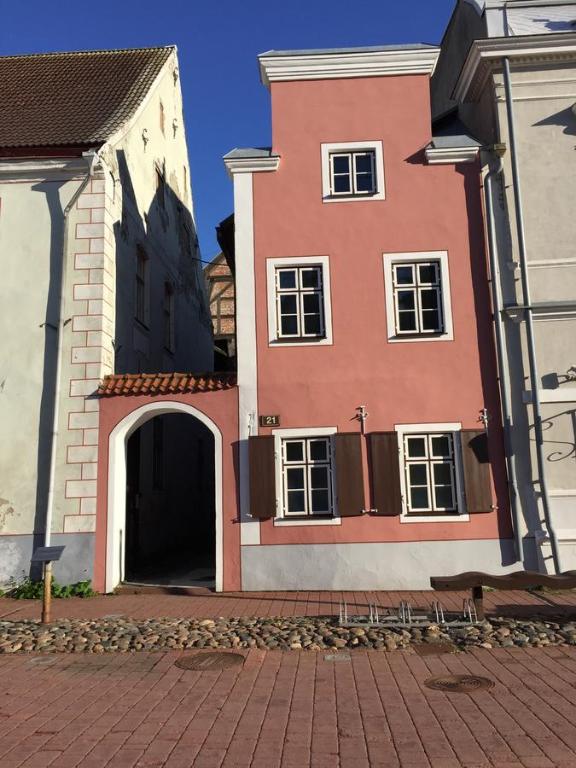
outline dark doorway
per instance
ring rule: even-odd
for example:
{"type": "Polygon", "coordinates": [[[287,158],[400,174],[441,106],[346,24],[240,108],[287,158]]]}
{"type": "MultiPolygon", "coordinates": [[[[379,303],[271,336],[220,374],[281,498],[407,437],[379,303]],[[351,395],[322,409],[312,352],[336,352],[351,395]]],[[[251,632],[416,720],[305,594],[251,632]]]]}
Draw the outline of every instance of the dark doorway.
{"type": "Polygon", "coordinates": [[[215,498],[214,475],[214,438],[212,432],[196,418],[182,414],[166,414],[155,417],[136,430],[128,440],[126,460],[127,475],[125,564],[125,581],[135,584],[213,587],[215,582],[215,498]]]}

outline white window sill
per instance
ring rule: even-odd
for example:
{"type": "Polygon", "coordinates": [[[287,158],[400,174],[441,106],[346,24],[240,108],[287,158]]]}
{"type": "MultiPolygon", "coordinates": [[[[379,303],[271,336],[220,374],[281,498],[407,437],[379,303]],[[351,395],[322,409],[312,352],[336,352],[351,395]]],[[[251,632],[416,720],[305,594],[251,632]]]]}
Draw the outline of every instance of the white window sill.
{"type": "Polygon", "coordinates": [[[341,525],[341,517],[335,517],[330,519],[316,519],[312,518],[305,520],[300,519],[298,520],[292,520],[288,518],[274,518],[274,526],[287,527],[292,527],[331,526],[337,526],[341,525]]]}
{"type": "Polygon", "coordinates": [[[388,343],[413,343],[418,342],[422,343],[448,341],[453,341],[454,339],[453,334],[449,333],[444,333],[440,334],[431,334],[413,335],[415,336],[407,335],[405,336],[400,334],[388,337],[388,343]]]}
{"type": "Polygon", "coordinates": [[[324,346],[333,345],[333,342],[331,338],[319,338],[317,339],[288,341],[276,339],[276,340],[269,341],[269,347],[277,348],[290,347],[315,346],[324,346]]]}
{"type": "Polygon", "coordinates": [[[468,514],[461,514],[459,515],[447,515],[441,516],[427,515],[425,516],[401,515],[400,520],[401,524],[420,523],[458,523],[469,522],[470,518],[468,514]]]}
{"type": "Polygon", "coordinates": [[[323,203],[338,203],[379,201],[385,200],[385,196],[384,192],[377,192],[377,193],[366,195],[328,195],[323,197],[323,203]]]}

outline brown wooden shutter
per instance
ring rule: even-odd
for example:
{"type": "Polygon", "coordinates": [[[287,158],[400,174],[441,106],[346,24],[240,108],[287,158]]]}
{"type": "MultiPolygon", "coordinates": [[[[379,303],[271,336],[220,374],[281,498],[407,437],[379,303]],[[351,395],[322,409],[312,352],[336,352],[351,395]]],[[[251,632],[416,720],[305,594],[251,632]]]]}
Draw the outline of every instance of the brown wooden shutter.
{"type": "Polygon", "coordinates": [[[342,517],[361,516],[365,507],[361,441],[361,435],[357,433],[339,433],[334,435],[335,457],[335,468],[338,514],[342,517]]]}
{"type": "Polygon", "coordinates": [[[369,461],[374,505],[378,515],[389,516],[400,516],[402,509],[402,501],[400,479],[400,468],[398,444],[398,437],[396,432],[369,434],[369,461]]]}
{"type": "Polygon", "coordinates": [[[490,478],[490,465],[487,433],[483,430],[462,430],[461,434],[462,450],[462,460],[467,512],[471,514],[487,513],[492,511],[493,499],[490,478]]]}
{"type": "Polygon", "coordinates": [[[253,518],[262,519],[268,519],[276,516],[275,450],[275,440],[273,435],[249,437],[249,470],[250,492],[250,513],[253,518]]]}

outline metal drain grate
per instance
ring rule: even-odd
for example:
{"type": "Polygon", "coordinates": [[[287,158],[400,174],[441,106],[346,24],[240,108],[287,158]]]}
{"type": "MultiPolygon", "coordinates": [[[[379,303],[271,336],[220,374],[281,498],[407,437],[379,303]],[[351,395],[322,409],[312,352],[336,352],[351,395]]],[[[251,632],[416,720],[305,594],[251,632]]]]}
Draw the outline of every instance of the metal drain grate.
{"type": "Polygon", "coordinates": [[[453,643],[447,642],[435,642],[433,643],[420,643],[413,645],[414,650],[416,654],[423,657],[440,655],[445,654],[453,654],[457,652],[457,648],[453,643]]]}
{"type": "Polygon", "coordinates": [[[484,690],[489,690],[494,686],[494,682],[490,679],[478,676],[466,675],[443,675],[427,679],[424,684],[429,688],[448,693],[473,693],[484,690]]]}
{"type": "Polygon", "coordinates": [[[236,653],[214,652],[199,652],[193,654],[180,657],[175,663],[177,667],[185,670],[200,671],[217,671],[229,668],[242,666],[245,660],[243,655],[236,653]]]}

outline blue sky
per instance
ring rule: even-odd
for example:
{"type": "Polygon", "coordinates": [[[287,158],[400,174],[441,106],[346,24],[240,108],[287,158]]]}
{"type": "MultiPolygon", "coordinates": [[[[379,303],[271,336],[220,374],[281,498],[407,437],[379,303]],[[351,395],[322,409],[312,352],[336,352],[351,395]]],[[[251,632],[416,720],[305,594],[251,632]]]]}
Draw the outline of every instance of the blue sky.
{"type": "Polygon", "coordinates": [[[456,0],[290,0],[286,2],[255,0],[171,0],[102,0],[86,4],[73,0],[0,0],[0,55],[46,51],[134,47],[173,44],[178,45],[196,215],[203,258],[208,260],[218,251],[213,227],[233,210],[232,187],[221,161],[222,155],[235,146],[261,146],[270,144],[270,112],[268,91],[260,84],[256,58],[258,53],[271,49],[355,46],[416,42],[439,43],[456,0]]]}

